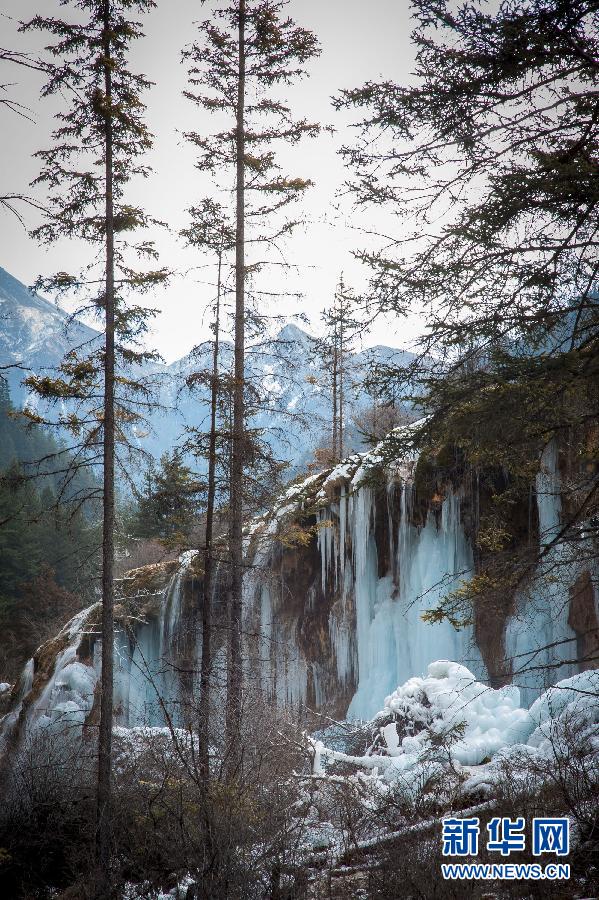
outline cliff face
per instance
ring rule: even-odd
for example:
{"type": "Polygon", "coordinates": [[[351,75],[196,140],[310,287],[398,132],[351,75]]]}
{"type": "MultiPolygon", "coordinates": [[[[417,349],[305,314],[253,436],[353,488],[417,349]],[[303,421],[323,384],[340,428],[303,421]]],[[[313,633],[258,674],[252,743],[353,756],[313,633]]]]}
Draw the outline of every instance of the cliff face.
{"type": "MultiPolygon", "coordinates": [[[[466,664],[476,677],[494,686],[514,680],[524,691],[524,703],[546,686],[577,672],[576,647],[594,666],[599,637],[594,571],[570,566],[570,585],[556,584],[551,571],[565,549],[551,544],[560,524],[559,475],[555,454],[547,456],[538,480],[534,514],[526,513],[538,539],[547,549],[543,563],[523,590],[501,599],[494,608],[475,609],[471,623],[457,630],[447,620],[428,622],[421,617],[472,575],[478,564],[473,540],[477,495],[470,484],[439,477],[425,489],[414,461],[390,466],[379,451],[351,457],[341,465],[290,487],[269,512],[248,527],[244,611],[245,668],[248,682],[281,704],[306,706],[334,717],[371,718],[398,684],[423,673],[432,661],[445,658],[466,664]]],[[[186,722],[197,686],[201,642],[198,608],[202,592],[200,557],[190,550],[178,562],[145,567],[128,574],[121,584],[115,662],[115,702],[117,722],[125,726],[163,724],[168,713],[177,724],[186,722]]],[[[100,669],[101,647],[96,625],[96,607],[75,618],[54,641],[42,646],[30,663],[1,726],[4,746],[14,745],[40,723],[56,728],[65,723],[89,724],[95,717],[95,688],[100,669]]],[[[216,675],[226,664],[226,618],[225,583],[217,579],[214,599],[214,650],[216,675]]]]}
{"type": "Polygon", "coordinates": [[[375,484],[373,471],[370,485],[354,480],[365,478],[361,458],[356,458],[298,491],[298,497],[285,498],[263,528],[273,531],[270,550],[264,548],[264,533],[256,529],[258,571],[249,581],[246,609],[252,628],[267,642],[269,665],[262,678],[271,678],[273,691],[283,701],[304,702],[317,709],[333,709],[335,715],[366,717],[376,712],[382,700],[396,685],[440,656],[466,660],[480,669],[483,664],[468,627],[459,633],[447,623],[425,624],[420,615],[472,567],[472,555],[459,518],[460,498],[452,493],[431,508],[422,526],[414,523],[414,496],[407,470],[375,484]],[[299,515],[308,536],[306,544],[289,548],[284,545],[287,524],[299,515]],[[271,525],[278,520],[279,537],[271,525]]]}
{"type": "Polygon", "coordinates": [[[596,669],[599,665],[599,612],[591,573],[590,569],[584,569],[578,576],[569,590],[568,623],[576,635],[577,643],[577,658],[581,660],[581,670],[596,669]]]}

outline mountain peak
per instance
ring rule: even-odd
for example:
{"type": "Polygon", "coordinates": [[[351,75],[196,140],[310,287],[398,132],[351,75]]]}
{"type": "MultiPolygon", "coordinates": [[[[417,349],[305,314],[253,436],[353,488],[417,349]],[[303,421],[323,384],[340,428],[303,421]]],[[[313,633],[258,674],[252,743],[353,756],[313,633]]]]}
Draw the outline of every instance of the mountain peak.
{"type": "Polygon", "coordinates": [[[8,303],[12,306],[43,311],[52,316],[64,318],[66,314],[53,304],[33,291],[3,268],[0,266],[0,303],[4,304],[8,303]]]}
{"type": "MultiPolygon", "coordinates": [[[[326,363],[315,351],[314,338],[291,320],[282,327],[273,339],[260,338],[247,354],[247,380],[260,395],[260,408],[251,422],[266,435],[276,458],[300,467],[311,458],[311,447],[317,446],[328,426],[331,414],[326,363]]],[[[23,381],[24,369],[36,373],[51,371],[59,364],[68,350],[100,338],[99,332],[76,320],[71,320],[66,312],[33,292],[4,269],[0,269],[0,365],[9,366],[5,370],[14,406],[23,406],[28,400],[28,390],[23,381]]],[[[210,403],[209,390],[201,383],[193,394],[181,389],[188,374],[194,370],[209,369],[212,363],[212,348],[208,339],[196,354],[189,354],[167,366],[157,362],[144,365],[140,374],[151,376],[156,389],[156,406],[148,408],[148,434],[134,437],[157,460],[164,451],[173,447],[187,427],[205,429],[210,403]]],[[[390,356],[402,353],[391,348],[376,348],[351,354],[352,379],[357,383],[348,404],[348,414],[370,402],[361,387],[368,364],[372,357],[388,360],[390,356]]],[[[221,341],[221,366],[225,372],[230,368],[233,349],[230,341],[221,341]]]]}
{"type": "Polygon", "coordinates": [[[300,342],[305,344],[312,341],[311,336],[305,331],[293,323],[287,323],[278,333],[276,340],[300,342]]]}

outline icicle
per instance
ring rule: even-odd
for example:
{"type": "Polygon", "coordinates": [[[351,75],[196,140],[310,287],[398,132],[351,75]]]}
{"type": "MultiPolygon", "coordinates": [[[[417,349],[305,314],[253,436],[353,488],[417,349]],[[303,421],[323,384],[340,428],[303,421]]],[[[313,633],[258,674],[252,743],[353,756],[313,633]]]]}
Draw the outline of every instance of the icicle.
{"type": "Polygon", "coordinates": [[[326,519],[325,510],[320,510],[318,514],[317,544],[321,562],[321,584],[323,593],[326,593],[327,571],[327,528],[323,524],[326,519]]]}
{"type": "Polygon", "coordinates": [[[352,642],[351,640],[350,623],[343,619],[339,620],[335,614],[331,614],[329,621],[329,637],[335,658],[337,675],[341,683],[347,682],[353,675],[352,642]]]}
{"type": "Polygon", "coordinates": [[[374,507],[370,490],[361,487],[352,498],[355,575],[356,629],[359,680],[357,689],[348,711],[349,718],[370,718],[380,707],[382,699],[401,683],[413,675],[422,674],[430,662],[442,658],[466,661],[481,673],[483,668],[479,652],[474,648],[471,628],[458,632],[447,622],[432,624],[422,621],[422,613],[437,605],[443,595],[457,586],[460,578],[468,577],[472,567],[472,553],[461,524],[459,498],[451,494],[444,501],[439,529],[433,515],[429,514],[425,527],[418,530],[411,522],[412,487],[404,481],[401,491],[401,507],[397,549],[397,568],[399,572],[399,596],[395,595],[391,572],[378,579],[376,550],[372,528],[374,507]]]}
{"type": "Polygon", "coordinates": [[[344,579],[346,558],[346,538],[347,516],[347,488],[343,483],[340,490],[339,513],[339,548],[338,550],[340,566],[340,574],[342,579],[344,579]]]}
{"type": "Polygon", "coordinates": [[[539,521],[539,529],[541,546],[547,546],[559,532],[561,512],[561,481],[558,469],[557,446],[553,439],[544,450],[541,460],[541,467],[536,479],[536,490],[539,521]]]}
{"type": "Polygon", "coordinates": [[[163,648],[166,652],[172,648],[172,643],[176,636],[181,615],[182,601],[182,587],[184,579],[194,559],[198,555],[198,550],[186,550],[179,556],[179,565],[168,586],[165,597],[165,603],[161,605],[163,648]]]}
{"type": "MultiPolygon", "coordinates": [[[[191,565],[198,551],[190,550],[180,554],[178,567],[171,577],[163,594],[159,618],[136,626],[133,642],[124,631],[117,630],[114,649],[115,657],[114,702],[117,722],[128,727],[145,725],[152,726],[165,725],[163,703],[177,725],[180,721],[180,711],[183,700],[180,678],[175,666],[183,600],[183,587],[191,565]]],[[[99,674],[101,663],[101,644],[97,641],[94,664],[99,674]]]]}
{"type": "MultiPolygon", "coordinates": [[[[559,679],[574,675],[577,669],[576,665],[565,661],[576,658],[576,635],[568,623],[569,603],[568,588],[575,580],[580,568],[566,543],[558,542],[547,550],[533,581],[528,590],[517,598],[517,613],[509,620],[506,632],[506,653],[512,659],[516,682],[521,685],[525,702],[531,703],[538,694],[559,679]]],[[[536,493],[539,524],[539,538],[541,547],[547,548],[559,533],[561,522],[561,504],[557,444],[552,440],[542,453],[540,470],[536,479],[536,493]]]]}

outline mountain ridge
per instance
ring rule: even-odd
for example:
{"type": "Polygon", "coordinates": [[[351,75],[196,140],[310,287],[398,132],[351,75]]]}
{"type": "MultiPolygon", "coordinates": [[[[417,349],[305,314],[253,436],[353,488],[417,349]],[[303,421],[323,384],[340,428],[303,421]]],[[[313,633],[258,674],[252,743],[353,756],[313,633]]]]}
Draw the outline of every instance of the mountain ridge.
{"type": "MultiPolygon", "coordinates": [[[[275,337],[261,342],[259,348],[248,348],[248,378],[260,396],[262,408],[253,421],[252,425],[270,432],[268,440],[276,456],[296,469],[305,465],[326,428],[329,414],[326,387],[326,365],[315,356],[315,338],[294,323],[286,323],[275,337]]],[[[18,407],[35,403],[22,383],[25,370],[36,373],[56,367],[69,349],[100,338],[99,332],[28,288],[5,269],[0,266],[0,369],[8,382],[13,403],[18,407]]],[[[149,429],[134,433],[134,441],[156,458],[175,445],[188,426],[199,426],[207,419],[209,399],[207,388],[192,395],[184,389],[185,377],[195,369],[209,366],[210,342],[206,341],[171,363],[155,362],[142,367],[142,373],[155,378],[158,382],[157,409],[149,415],[149,429]]],[[[348,404],[348,412],[367,405],[368,399],[360,384],[370,359],[405,361],[413,356],[408,352],[381,345],[351,354],[350,367],[356,370],[357,389],[348,404]]],[[[232,344],[224,339],[221,344],[221,367],[227,367],[232,355],[232,344]]],[[[348,450],[356,441],[350,437],[348,450]]]]}

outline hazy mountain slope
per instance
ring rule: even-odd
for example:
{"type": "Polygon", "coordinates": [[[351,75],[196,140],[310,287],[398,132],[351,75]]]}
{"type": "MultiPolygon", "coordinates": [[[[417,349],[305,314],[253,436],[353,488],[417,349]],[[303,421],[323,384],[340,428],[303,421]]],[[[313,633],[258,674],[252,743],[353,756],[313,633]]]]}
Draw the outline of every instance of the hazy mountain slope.
{"type": "MultiPolygon", "coordinates": [[[[65,312],[37,294],[33,293],[23,284],[0,267],[0,366],[15,364],[27,367],[36,372],[55,366],[67,350],[97,337],[98,332],[79,322],[70,320],[65,312]]],[[[21,383],[26,373],[19,369],[8,369],[3,372],[8,381],[13,402],[17,406],[23,405],[28,394],[21,383]]]]}
{"type": "MultiPolygon", "coordinates": [[[[314,447],[326,441],[330,415],[326,366],[315,356],[313,339],[296,325],[288,324],[280,331],[276,338],[249,348],[247,356],[248,378],[262,406],[253,424],[267,431],[269,443],[278,457],[291,463],[295,469],[311,459],[314,447]]],[[[55,367],[68,349],[99,339],[99,333],[81,322],[70,320],[66,313],[42,297],[34,293],[0,267],[0,366],[16,364],[37,373],[55,367]]],[[[197,353],[188,355],[169,365],[155,364],[145,366],[141,372],[155,383],[157,406],[150,414],[147,428],[138,428],[132,439],[157,458],[180,439],[187,425],[202,425],[207,421],[209,395],[206,387],[191,394],[185,389],[185,379],[193,370],[210,368],[211,347],[207,344],[197,353]]],[[[348,363],[347,420],[348,449],[360,441],[351,424],[352,411],[370,403],[361,385],[369,360],[405,362],[412,355],[387,347],[378,347],[352,355],[348,363]]],[[[22,406],[28,401],[27,392],[21,383],[27,372],[17,368],[4,370],[15,406],[22,406]]],[[[232,360],[232,344],[222,342],[221,368],[228,369],[232,360]]]]}

